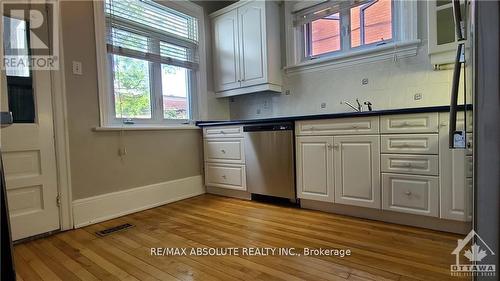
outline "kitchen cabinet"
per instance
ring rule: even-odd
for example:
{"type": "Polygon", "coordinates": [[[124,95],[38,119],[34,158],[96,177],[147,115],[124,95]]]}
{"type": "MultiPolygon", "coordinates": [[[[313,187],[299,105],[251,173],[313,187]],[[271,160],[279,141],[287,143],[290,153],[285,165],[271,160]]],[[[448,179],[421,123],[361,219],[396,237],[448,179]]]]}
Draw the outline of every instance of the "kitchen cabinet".
{"type": "MultiPolygon", "coordinates": [[[[442,113],[439,115],[440,121],[440,133],[439,146],[440,152],[439,156],[440,162],[440,186],[441,190],[440,205],[440,218],[463,221],[470,221],[472,209],[472,190],[471,186],[472,180],[472,141],[471,136],[468,132],[466,141],[468,142],[469,149],[459,149],[451,150],[448,145],[449,113],[442,113]]],[[[457,116],[457,130],[463,130],[464,122],[464,116],[463,112],[459,112],[457,116]]],[[[469,125],[472,121],[472,116],[468,116],[467,121],[469,125]]],[[[470,132],[473,127],[468,125],[466,130],[470,132]]]]}
{"type": "Polygon", "coordinates": [[[329,136],[306,136],[297,138],[296,144],[297,194],[298,198],[329,202],[333,202],[334,198],[333,177],[333,137],[329,136]]]}
{"type": "Polygon", "coordinates": [[[216,82],[216,91],[223,91],[237,88],[240,86],[239,65],[238,26],[238,19],[237,10],[233,10],[217,17],[212,20],[213,30],[213,47],[215,51],[213,52],[214,74],[214,78],[216,82]]]}
{"type": "Polygon", "coordinates": [[[334,136],[334,146],[335,196],[334,203],[381,209],[380,170],[380,143],[379,136],[365,136],[334,136]]]}
{"type": "MultiPolygon", "coordinates": [[[[429,38],[428,43],[428,51],[431,57],[431,64],[441,64],[452,63],[455,58],[457,42],[453,12],[453,7],[452,0],[432,0],[427,1],[428,9],[428,34],[429,38]]],[[[461,1],[461,7],[462,17],[466,18],[467,16],[465,4],[465,1],[461,1]]],[[[467,32],[463,35],[466,36],[467,32]]]]}
{"type": "Polygon", "coordinates": [[[219,127],[207,127],[203,129],[204,145],[204,152],[205,186],[236,190],[246,191],[246,171],[243,135],[243,130],[242,126],[221,126],[219,127]]]}
{"type": "Polygon", "coordinates": [[[383,209],[393,211],[420,215],[437,217],[439,212],[438,206],[439,202],[439,188],[438,177],[429,176],[394,174],[385,173],[382,175],[383,189],[383,209]]]}
{"type": "Polygon", "coordinates": [[[212,20],[214,86],[217,97],[225,97],[263,91],[281,92],[281,58],[279,10],[278,4],[273,1],[240,1],[210,15],[212,20]]]}

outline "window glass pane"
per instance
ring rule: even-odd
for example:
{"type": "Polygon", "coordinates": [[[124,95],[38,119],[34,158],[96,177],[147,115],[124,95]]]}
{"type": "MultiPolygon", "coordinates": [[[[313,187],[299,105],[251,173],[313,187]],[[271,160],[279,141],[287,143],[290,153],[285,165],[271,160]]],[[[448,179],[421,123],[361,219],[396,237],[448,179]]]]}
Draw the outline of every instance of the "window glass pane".
{"type": "Polygon", "coordinates": [[[189,70],[185,68],[163,64],[162,67],[162,89],[163,97],[164,119],[189,119],[189,102],[188,98],[189,88],[189,70]]]}
{"type": "MultiPolygon", "coordinates": [[[[35,123],[35,104],[33,86],[33,82],[30,71],[29,66],[22,64],[16,64],[16,67],[6,67],[8,103],[9,109],[12,113],[14,123],[35,123]]],[[[26,21],[3,16],[4,55],[9,56],[14,56],[17,62],[28,61],[29,49],[27,27],[26,21]]]]}
{"type": "Polygon", "coordinates": [[[314,56],[334,51],[340,50],[340,23],[339,12],[321,19],[311,22],[310,35],[310,55],[314,56]]]}
{"type": "Polygon", "coordinates": [[[437,0],[436,2],[436,6],[439,7],[444,5],[451,4],[451,0],[437,0]]]}
{"type": "Polygon", "coordinates": [[[6,67],[6,76],[29,77],[30,75],[29,66],[27,65],[29,52],[28,41],[27,25],[26,21],[14,18],[3,16],[4,36],[4,52],[6,56],[15,56],[17,62],[25,62],[27,64],[19,63],[14,67],[6,67]]]}
{"type": "Polygon", "coordinates": [[[377,0],[351,9],[351,46],[354,47],[360,46],[365,44],[369,44],[392,39],[392,9],[391,0],[377,0]]]}
{"type": "Polygon", "coordinates": [[[108,43],[114,46],[119,47],[130,49],[136,51],[147,53],[148,51],[148,38],[137,34],[120,29],[116,28],[111,28],[111,34],[108,34],[108,43]]]}
{"type": "Polygon", "coordinates": [[[113,82],[114,90],[115,110],[116,118],[151,118],[151,102],[149,66],[149,62],[141,60],[117,55],[113,55],[113,74],[114,80],[113,82]]]}
{"type": "Polygon", "coordinates": [[[166,35],[172,35],[194,42],[198,42],[198,19],[170,8],[150,0],[105,0],[106,16],[113,21],[120,22],[124,22],[130,25],[136,25],[151,28],[166,35]]]}

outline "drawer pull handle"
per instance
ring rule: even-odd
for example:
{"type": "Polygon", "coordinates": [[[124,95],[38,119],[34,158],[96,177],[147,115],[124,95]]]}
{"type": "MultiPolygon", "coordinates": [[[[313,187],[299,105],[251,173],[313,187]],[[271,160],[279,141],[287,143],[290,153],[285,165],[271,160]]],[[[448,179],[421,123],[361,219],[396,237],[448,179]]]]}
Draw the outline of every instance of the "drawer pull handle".
{"type": "Polygon", "coordinates": [[[358,129],[358,125],[352,125],[353,130],[354,129],[358,129]]]}
{"type": "Polygon", "coordinates": [[[226,179],[226,175],[224,175],[220,176],[224,179],[226,179]]]}
{"type": "Polygon", "coordinates": [[[413,193],[409,191],[408,191],[404,193],[406,194],[405,195],[409,196],[413,193]]]}
{"type": "Polygon", "coordinates": [[[221,130],[220,133],[221,134],[225,134],[225,132],[221,130]]]}

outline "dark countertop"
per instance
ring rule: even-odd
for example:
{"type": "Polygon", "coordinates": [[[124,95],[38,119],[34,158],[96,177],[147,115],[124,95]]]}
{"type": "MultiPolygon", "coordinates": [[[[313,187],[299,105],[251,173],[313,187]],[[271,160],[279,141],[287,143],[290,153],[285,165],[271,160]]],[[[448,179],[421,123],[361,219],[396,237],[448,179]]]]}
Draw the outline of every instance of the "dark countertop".
{"type": "MultiPolygon", "coordinates": [[[[217,121],[196,121],[196,125],[200,127],[226,125],[232,125],[251,124],[262,123],[285,122],[304,120],[330,119],[337,118],[372,116],[418,113],[437,112],[449,112],[451,106],[434,106],[428,107],[409,108],[399,109],[379,110],[359,112],[349,112],[325,114],[279,117],[260,119],[234,120],[229,120],[225,121],[221,120],[217,121]]],[[[464,110],[465,106],[463,105],[457,107],[459,111],[464,110]]],[[[468,111],[472,109],[472,105],[468,104],[467,107],[468,111]]]]}

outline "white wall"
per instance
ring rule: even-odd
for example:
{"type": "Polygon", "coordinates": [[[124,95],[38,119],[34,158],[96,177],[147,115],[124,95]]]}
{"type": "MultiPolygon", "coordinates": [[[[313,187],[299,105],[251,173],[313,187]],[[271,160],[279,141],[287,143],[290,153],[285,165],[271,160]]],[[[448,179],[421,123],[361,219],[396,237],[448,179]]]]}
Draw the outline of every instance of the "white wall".
{"type": "Polygon", "coordinates": [[[308,73],[284,75],[284,89],[289,90],[291,95],[264,93],[259,93],[235,97],[229,100],[231,119],[261,118],[283,116],[330,113],[350,111],[345,105],[340,104],[341,99],[355,103],[356,97],[363,101],[372,101],[374,109],[386,109],[443,105],[449,105],[452,73],[450,70],[434,71],[427,52],[427,5],[425,1],[418,1],[418,34],[422,42],[418,50],[417,56],[398,60],[397,62],[390,61],[382,61],[335,70],[324,70],[308,73]],[[417,92],[423,96],[421,100],[415,101],[414,96],[417,92]],[[368,78],[369,83],[365,85],[360,84],[363,78],[368,78]],[[322,102],[326,103],[326,108],[321,108],[322,102]]]}

